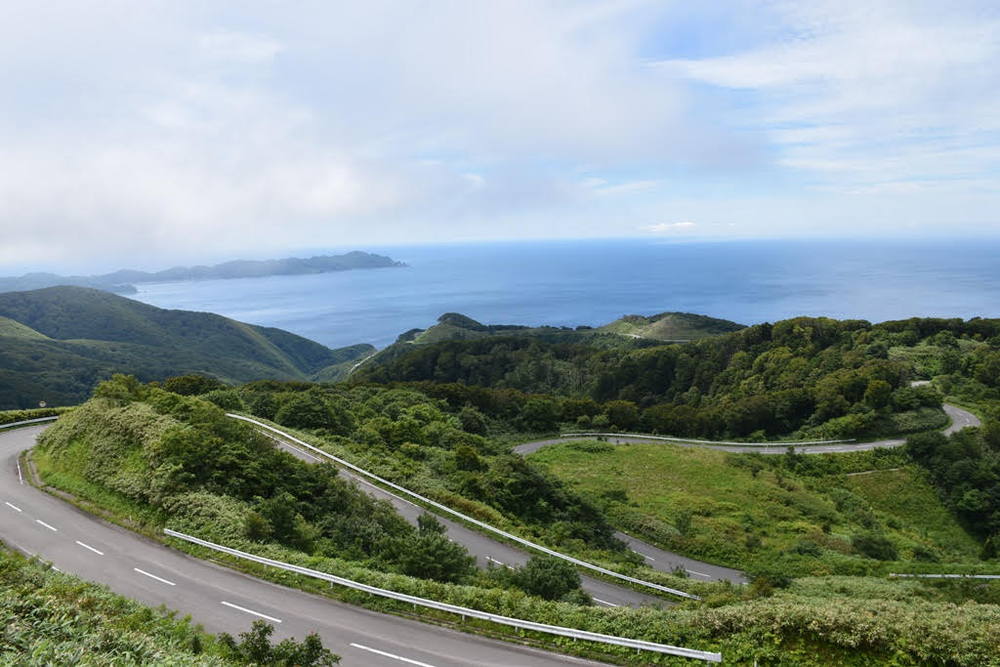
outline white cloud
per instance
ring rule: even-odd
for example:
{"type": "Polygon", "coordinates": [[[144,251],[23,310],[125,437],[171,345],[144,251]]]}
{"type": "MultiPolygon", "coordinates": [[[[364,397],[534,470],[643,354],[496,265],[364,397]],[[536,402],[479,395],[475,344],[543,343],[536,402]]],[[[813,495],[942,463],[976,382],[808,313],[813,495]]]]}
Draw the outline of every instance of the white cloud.
{"type": "Polygon", "coordinates": [[[1000,87],[996,70],[1000,52],[1000,12],[984,3],[863,2],[826,0],[818,2],[776,2],[767,6],[774,14],[762,17],[780,27],[781,38],[723,56],[665,60],[658,65],[664,69],[720,88],[756,92],[754,105],[740,107],[737,124],[768,133],[779,148],[778,165],[808,173],[828,187],[841,183],[844,189],[857,192],[859,187],[889,181],[897,182],[965,178],[1000,169],[1000,87]]]}
{"type": "MultiPolygon", "coordinates": [[[[256,0],[206,9],[192,0],[152,4],[110,0],[95,5],[65,1],[0,4],[0,89],[9,92],[0,108],[0,230],[4,235],[0,263],[53,267],[74,260],[119,264],[163,255],[169,263],[210,255],[279,254],[298,247],[463,238],[637,234],[634,220],[658,220],[671,210],[697,220],[738,219],[746,234],[830,228],[838,213],[853,222],[864,218],[832,192],[879,205],[885,227],[905,221],[939,227],[947,211],[983,225],[998,207],[989,184],[999,171],[1000,97],[997,11],[989,6],[847,1],[736,3],[726,10],[645,0],[513,0],[506,2],[309,1],[290,6],[256,0]],[[701,12],[715,23],[692,30],[681,18],[701,12]],[[677,44],[698,47],[696,55],[672,53],[677,44]]],[[[721,225],[664,223],[643,232],[717,234],[721,225]]],[[[842,223],[866,231],[872,222],[842,223]]]]}
{"type": "Polygon", "coordinates": [[[599,196],[609,196],[628,195],[653,190],[661,185],[659,181],[653,180],[638,180],[640,181],[625,182],[612,185],[601,184],[600,186],[593,188],[594,193],[599,196]]]}
{"type": "Polygon", "coordinates": [[[229,60],[247,64],[253,64],[272,60],[275,56],[283,50],[283,46],[277,41],[262,35],[252,35],[233,32],[216,32],[203,35],[198,40],[199,45],[206,55],[212,58],[223,60],[229,60]]]}
{"type": "MultiPolygon", "coordinates": [[[[562,173],[631,167],[636,161],[702,163],[701,150],[686,138],[718,134],[689,114],[684,86],[645,66],[637,50],[647,27],[638,15],[656,4],[649,0],[613,3],[583,2],[438,3],[428,8],[397,1],[307,3],[291,8],[256,1],[205,12],[201,3],[181,2],[142,6],[111,0],[97,9],[62,2],[0,7],[0,55],[8,65],[0,75],[0,86],[19,92],[0,109],[0,193],[6,249],[41,261],[63,262],[74,256],[129,256],[140,250],[184,258],[224,246],[232,253],[300,243],[341,245],[355,240],[417,240],[439,235],[444,214],[469,227],[472,234],[494,235],[501,219],[512,237],[528,233],[535,223],[514,216],[561,207],[570,218],[586,198],[562,173]],[[59,244],[70,232],[79,242],[59,244]]],[[[646,178],[607,187],[604,194],[646,190],[646,178]]]]}
{"type": "Polygon", "coordinates": [[[698,225],[691,221],[682,221],[671,223],[661,223],[645,226],[640,228],[641,230],[657,234],[684,232],[691,231],[698,225]]]}

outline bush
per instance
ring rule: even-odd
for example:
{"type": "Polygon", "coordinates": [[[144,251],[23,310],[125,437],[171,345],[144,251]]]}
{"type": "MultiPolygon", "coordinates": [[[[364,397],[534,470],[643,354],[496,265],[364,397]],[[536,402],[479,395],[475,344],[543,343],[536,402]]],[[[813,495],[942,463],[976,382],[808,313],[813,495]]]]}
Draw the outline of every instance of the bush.
{"type": "Polygon", "coordinates": [[[860,554],[873,559],[885,561],[898,560],[898,553],[896,548],[890,540],[883,535],[871,532],[855,534],[852,538],[852,547],[860,554]]]}
{"type": "Polygon", "coordinates": [[[309,634],[301,644],[292,639],[286,639],[276,645],[271,645],[270,638],[274,630],[273,626],[261,620],[255,620],[252,624],[251,629],[239,635],[239,643],[228,633],[220,634],[219,639],[227,658],[236,662],[254,665],[269,665],[277,667],[324,667],[339,664],[341,658],[324,647],[318,635],[314,633],[309,634]]]}
{"type": "Polygon", "coordinates": [[[512,577],[514,583],[528,594],[537,596],[547,600],[558,600],[580,589],[581,579],[579,574],[573,565],[564,560],[548,556],[533,556],[523,567],[516,570],[512,577]]]}

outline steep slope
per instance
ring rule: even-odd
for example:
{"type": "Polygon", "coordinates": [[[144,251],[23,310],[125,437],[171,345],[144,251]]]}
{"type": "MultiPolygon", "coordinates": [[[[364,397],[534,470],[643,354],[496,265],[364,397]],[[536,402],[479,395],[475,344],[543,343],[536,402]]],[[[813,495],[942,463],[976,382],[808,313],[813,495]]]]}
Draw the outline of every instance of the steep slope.
{"type": "Polygon", "coordinates": [[[75,287],[56,287],[33,291],[0,294],[0,364],[0,407],[29,407],[44,399],[51,404],[81,401],[97,381],[115,372],[130,372],[148,381],[185,373],[202,373],[237,382],[259,379],[307,379],[329,367],[361,358],[374,350],[366,344],[335,350],[282,330],[249,325],[214,314],[161,309],[94,289],[75,287]]]}

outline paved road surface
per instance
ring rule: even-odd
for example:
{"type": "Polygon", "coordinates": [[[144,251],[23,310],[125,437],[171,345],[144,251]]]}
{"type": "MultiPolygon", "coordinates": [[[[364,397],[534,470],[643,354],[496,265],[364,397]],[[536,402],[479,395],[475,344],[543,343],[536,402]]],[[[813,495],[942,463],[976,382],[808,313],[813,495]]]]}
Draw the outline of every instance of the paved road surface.
{"type": "Polygon", "coordinates": [[[655,569],[666,572],[673,572],[679,567],[685,570],[689,578],[698,581],[709,581],[726,580],[736,583],[748,583],[748,579],[741,571],[692,559],[679,554],[661,549],[620,531],[614,534],[646,560],[646,564],[655,569]]]}
{"type": "Polygon", "coordinates": [[[457,632],[431,625],[365,610],[266,582],[189,556],[98,519],[19,480],[17,453],[32,447],[43,426],[0,432],[0,536],[7,545],[29,554],[38,554],[63,571],[109,586],[113,591],[153,606],[161,604],[189,615],[211,632],[242,633],[258,616],[270,617],[278,639],[290,636],[301,638],[311,631],[319,632],[326,646],[343,657],[343,666],[400,667],[407,664],[437,667],[464,667],[470,665],[519,667],[524,666],[591,665],[595,663],[457,632]]]}
{"type": "MultiPolygon", "coordinates": [[[[795,446],[795,452],[803,454],[838,453],[897,447],[905,444],[905,438],[894,438],[868,442],[827,445],[795,446]]],[[[695,447],[740,453],[756,452],[761,454],[772,455],[784,454],[789,446],[784,444],[740,446],[694,442],[689,443],[669,441],[670,444],[682,447],[695,447]]],[[[943,409],[953,422],[942,432],[948,435],[969,426],[979,426],[981,422],[975,415],[954,405],[944,404],[943,409]]],[[[587,439],[589,438],[551,438],[517,445],[512,451],[524,455],[536,452],[544,446],[587,439]]],[[[664,442],[642,437],[615,436],[606,440],[612,444],[664,442]]]]}
{"type": "MultiPolygon", "coordinates": [[[[452,540],[465,546],[476,559],[480,567],[520,566],[528,561],[530,554],[522,549],[494,540],[458,522],[438,516],[439,521],[446,527],[446,534],[452,540]]],[[[669,600],[646,594],[593,577],[581,575],[582,586],[600,605],[611,606],[670,605],[669,600]]],[[[386,500],[409,522],[416,526],[417,519],[425,510],[414,503],[379,487],[349,470],[338,468],[340,475],[355,482],[372,496],[386,500]]],[[[306,462],[315,463],[322,460],[317,456],[275,437],[274,442],[283,449],[306,462]]]]}

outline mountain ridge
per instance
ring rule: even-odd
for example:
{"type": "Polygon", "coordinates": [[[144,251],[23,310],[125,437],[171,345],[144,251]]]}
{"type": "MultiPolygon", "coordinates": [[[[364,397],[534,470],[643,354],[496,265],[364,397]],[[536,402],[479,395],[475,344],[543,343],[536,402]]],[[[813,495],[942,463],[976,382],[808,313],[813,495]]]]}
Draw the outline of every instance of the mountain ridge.
{"type": "Polygon", "coordinates": [[[0,292],[31,290],[63,285],[95,288],[120,294],[133,294],[137,291],[134,285],[138,283],[220,279],[234,279],[280,275],[301,275],[363,269],[406,267],[404,263],[396,261],[386,256],[359,251],[353,251],[340,255],[323,255],[306,258],[287,258],[268,260],[235,260],[213,265],[178,266],[155,272],[149,272],[131,269],[123,269],[105,274],[86,276],[65,276],[43,272],[30,273],[15,277],[0,277],[0,292]]]}
{"type": "Polygon", "coordinates": [[[147,381],[195,372],[231,382],[244,382],[258,379],[307,380],[317,376],[338,377],[341,364],[346,368],[375,350],[367,343],[334,349],[280,329],[256,326],[209,313],[163,309],[92,288],[64,286],[31,291],[0,293],[0,407],[29,408],[43,400],[50,404],[74,403],[85,398],[95,383],[117,372],[129,372],[147,381]]]}

